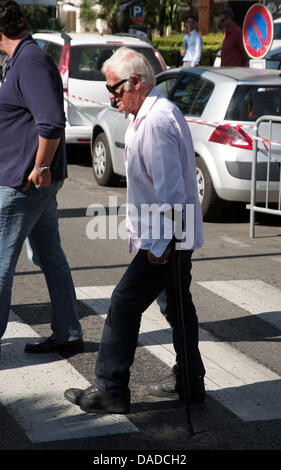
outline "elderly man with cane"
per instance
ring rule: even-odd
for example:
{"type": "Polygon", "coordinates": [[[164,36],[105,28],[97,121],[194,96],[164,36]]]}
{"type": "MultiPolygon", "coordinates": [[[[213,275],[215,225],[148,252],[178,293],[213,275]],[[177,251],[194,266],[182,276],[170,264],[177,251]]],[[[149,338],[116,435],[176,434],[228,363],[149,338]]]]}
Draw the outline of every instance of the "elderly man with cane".
{"type": "MultiPolygon", "coordinates": [[[[188,127],[180,110],[171,102],[162,96],[155,87],[155,79],[151,66],[142,54],[126,48],[120,48],[105,63],[103,69],[110,98],[115,99],[119,110],[132,114],[132,120],[126,134],[125,160],[127,175],[127,225],[130,249],[137,248],[137,252],[122,278],[113,291],[109,311],[104,327],[95,369],[96,376],[93,385],[85,390],[72,388],[65,391],[65,397],[87,413],[127,413],[130,407],[130,391],[129,387],[130,367],[134,360],[142,314],[161,293],[161,309],[172,327],[174,345],[177,356],[176,372],[174,376],[173,391],[182,395],[181,359],[179,335],[177,328],[177,291],[174,280],[172,257],[174,252],[172,248],[176,236],[181,232],[183,244],[176,242],[176,249],[181,247],[180,272],[183,310],[187,327],[185,331],[189,374],[190,400],[198,403],[205,399],[204,377],[205,371],[198,346],[198,320],[190,292],[192,251],[203,246],[201,207],[198,198],[193,145],[188,127]],[[151,217],[144,217],[144,208],[158,208],[150,212],[151,217]],[[158,233],[155,237],[157,223],[159,223],[158,233]]],[[[161,381],[152,392],[160,393],[163,387],[161,381]]]]}

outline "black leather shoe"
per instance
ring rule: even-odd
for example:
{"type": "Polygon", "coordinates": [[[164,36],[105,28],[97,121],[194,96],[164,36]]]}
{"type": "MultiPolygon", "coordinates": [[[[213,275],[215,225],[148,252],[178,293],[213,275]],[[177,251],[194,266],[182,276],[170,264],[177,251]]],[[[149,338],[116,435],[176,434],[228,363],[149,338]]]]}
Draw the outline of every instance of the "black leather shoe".
{"type": "MultiPolygon", "coordinates": [[[[176,364],[172,370],[172,374],[162,380],[162,381],[154,383],[148,385],[148,390],[150,394],[157,396],[163,397],[178,398],[182,398],[182,391],[181,384],[178,384],[176,378],[176,364]]],[[[206,395],[204,382],[204,378],[201,376],[194,376],[194,375],[190,377],[190,398],[191,402],[195,403],[199,403],[204,401],[206,395]]]]}
{"type": "MultiPolygon", "coordinates": [[[[84,390],[76,388],[72,388],[65,390],[64,395],[64,397],[70,402],[74,404],[79,406],[79,402],[81,397],[84,392],[84,390]]],[[[85,392],[87,390],[86,388],[85,392]]]]}
{"type": "Polygon", "coordinates": [[[67,400],[74,404],[78,405],[81,409],[87,413],[108,414],[124,414],[128,412],[130,407],[130,392],[129,390],[121,396],[114,396],[107,393],[99,390],[96,387],[92,386],[83,391],[84,390],[73,388],[65,390],[64,396],[67,400]]]}
{"type": "Polygon", "coordinates": [[[43,341],[34,343],[27,343],[25,346],[25,352],[32,353],[38,353],[59,352],[84,352],[84,342],[82,338],[75,340],[62,342],[50,337],[43,341]]]}

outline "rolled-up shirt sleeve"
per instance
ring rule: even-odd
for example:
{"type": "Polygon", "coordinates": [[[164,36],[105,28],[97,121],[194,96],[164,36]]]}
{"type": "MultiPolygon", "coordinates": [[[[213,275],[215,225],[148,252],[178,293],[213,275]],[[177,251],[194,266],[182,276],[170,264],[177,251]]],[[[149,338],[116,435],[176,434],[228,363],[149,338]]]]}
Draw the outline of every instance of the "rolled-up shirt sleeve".
{"type": "Polygon", "coordinates": [[[58,77],[55,70],[42,61],[32,57],[24,61],[22,64],[19,80],[19,91],[26,106],[33,117],[39,135],[46,139],[56,139],[62,136],[65,126],[65,117],[61,93],[58,87],[58,77]]]}

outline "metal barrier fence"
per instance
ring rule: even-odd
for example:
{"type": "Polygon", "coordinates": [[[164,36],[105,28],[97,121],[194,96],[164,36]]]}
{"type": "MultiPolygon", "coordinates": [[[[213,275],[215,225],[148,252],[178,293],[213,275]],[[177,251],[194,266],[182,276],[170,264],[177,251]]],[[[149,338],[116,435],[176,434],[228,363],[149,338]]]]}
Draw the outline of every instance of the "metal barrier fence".
{"type": "MultiPolygon", "coordinates": [[[[281,217],[281,162],[280,164],[281,151],[278,158],[272,156],[272,146],[279,149],[281,146],[281,141],[274,141],[272,134],[272,127],[274,123],[281,123],[281,117],[264,115],[259,118],[256,122],[255,136],[253,146],[253,156],[251,182],[251,203],[245,207],[250,210],[250,237],[255,238],[255,213],[257,212],[269,214],[280,215],[281,217]],[[265,190],[265,197],[264,206],[256,205],[257,180],[260,181],[260,180],[257,170],[258,151],[260,151],[259,144],[261,141],[266,142],[264,146],[267,151],[265,190]],[[273,201],[278,203],[276,209],[269,207],[270,199],[270,191],[272,191],[270,183],[275,185],[274,192],[277,192],[277,200],[273,201]],[[268,138],[261,137],[259,134],[260,125],[266,122],[268,123],[268,138]],[[279,189],[276,187],[279,181],[279,189]]],[[[281,140],[281,131],[279,134],[281,140]]]]}

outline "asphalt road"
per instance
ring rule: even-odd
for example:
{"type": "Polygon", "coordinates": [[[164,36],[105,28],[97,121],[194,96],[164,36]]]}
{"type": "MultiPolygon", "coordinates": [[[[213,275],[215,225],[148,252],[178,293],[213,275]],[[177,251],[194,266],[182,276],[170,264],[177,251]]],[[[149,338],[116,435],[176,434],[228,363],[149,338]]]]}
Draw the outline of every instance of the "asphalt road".
{"type": "MultiPolygon", "coordinates": [[[[151,314],[157,323],[155,334],[160,339],[157,348],[149,334],[145,320],[131,375],[132,408],[118,431],[110,431],[102,424],[98,435],[94,434],[95,423],[94,418],[86,424],[92,428],[90,434],[70,434],[70,420],[65,435],[56,434],[56,413],[44,418],[41,392],[32,390],[38,376],[36,355],[32,359],[33,363],[19,362],[28,355],[20,352],[16,360],[13,356],[13,348],[0,368],[0,448],[0,452],[17,451],[49,451],[64,451],[70,455],[85,451],[91,456],[113,456],[121,453],[134,456],[125,464],[144,464],[141,455],[158,451],[168,455],[187,456],[188,461],[174,462],[185,464],[209,451],[251,451],[269,450],[277,452],[281,447],[281,364],[280,360],[281,266],[281,217],[258,216],[255,239],[249,239],[249,212],[240,207],[229,210],[218,223],[204,223],[205,246],[194,254],[192,291],[200,323],[200,348],[205,360],[208,396],[204,404],[190,407],[195,436],[190,437],[185,415],[185,406],[176,400],[152,397],[147,393],[146,383],[168,374],[173,361],[172,348],[162,334],[163,324],[160,312],[151,314]],[[49,420],[51,436],[43,439],[45,419],[49,420]],[[16,388],[17,398],[9,399],[16,388]],[[25,385],[30,374],[30,382],[25,385]]],[[[76,375],[91,384],[94,374],[94,366],[104,319],[99,310],[106,309],[111,287],[117,283],[133,257],[128,253],[126,240],[90,239],[87,234],[91,233],[93,218],[90,206],[100,204],[106,208],[108,222],[113,207],[120,207],[125,201],[125,183],[116,188],[100,188],[94,181],[87,154],[77,149],[69,162],[69,177],[59,195],[59,208],[61,240],[70,265],[78,297],[79,310],[86,344],[85,353],[73,355],[38,357],[44,372],[52,374],[52,367],[61,366],[56,383],[63,391],[69,365],[74,374],[70,382],[76,387],[76,375]],[[97,299],[95,292],[100,292],[100,303],[93,303],[92,298],[97,299]]],[[[11,339],[6,342],[16,348],[25,343],[20,329],[18,341],[14,336],[14,326],[32,328],[27,331],[44,337],[50,335],[51,307],[43,275],[38,268],[29,262],[23,249],[17,268],[13,289],[12,310],[21,319],[21,323],[11,322],[11,339]]],[[[53,383],[46,380],[43,397],[51,397],[53,383]]],[[[164,333],[169,335],[168,325],[164,325],[164,333]]],[[[122,466],[122,462],[112,461],[113,465],[122,466]]]]}

